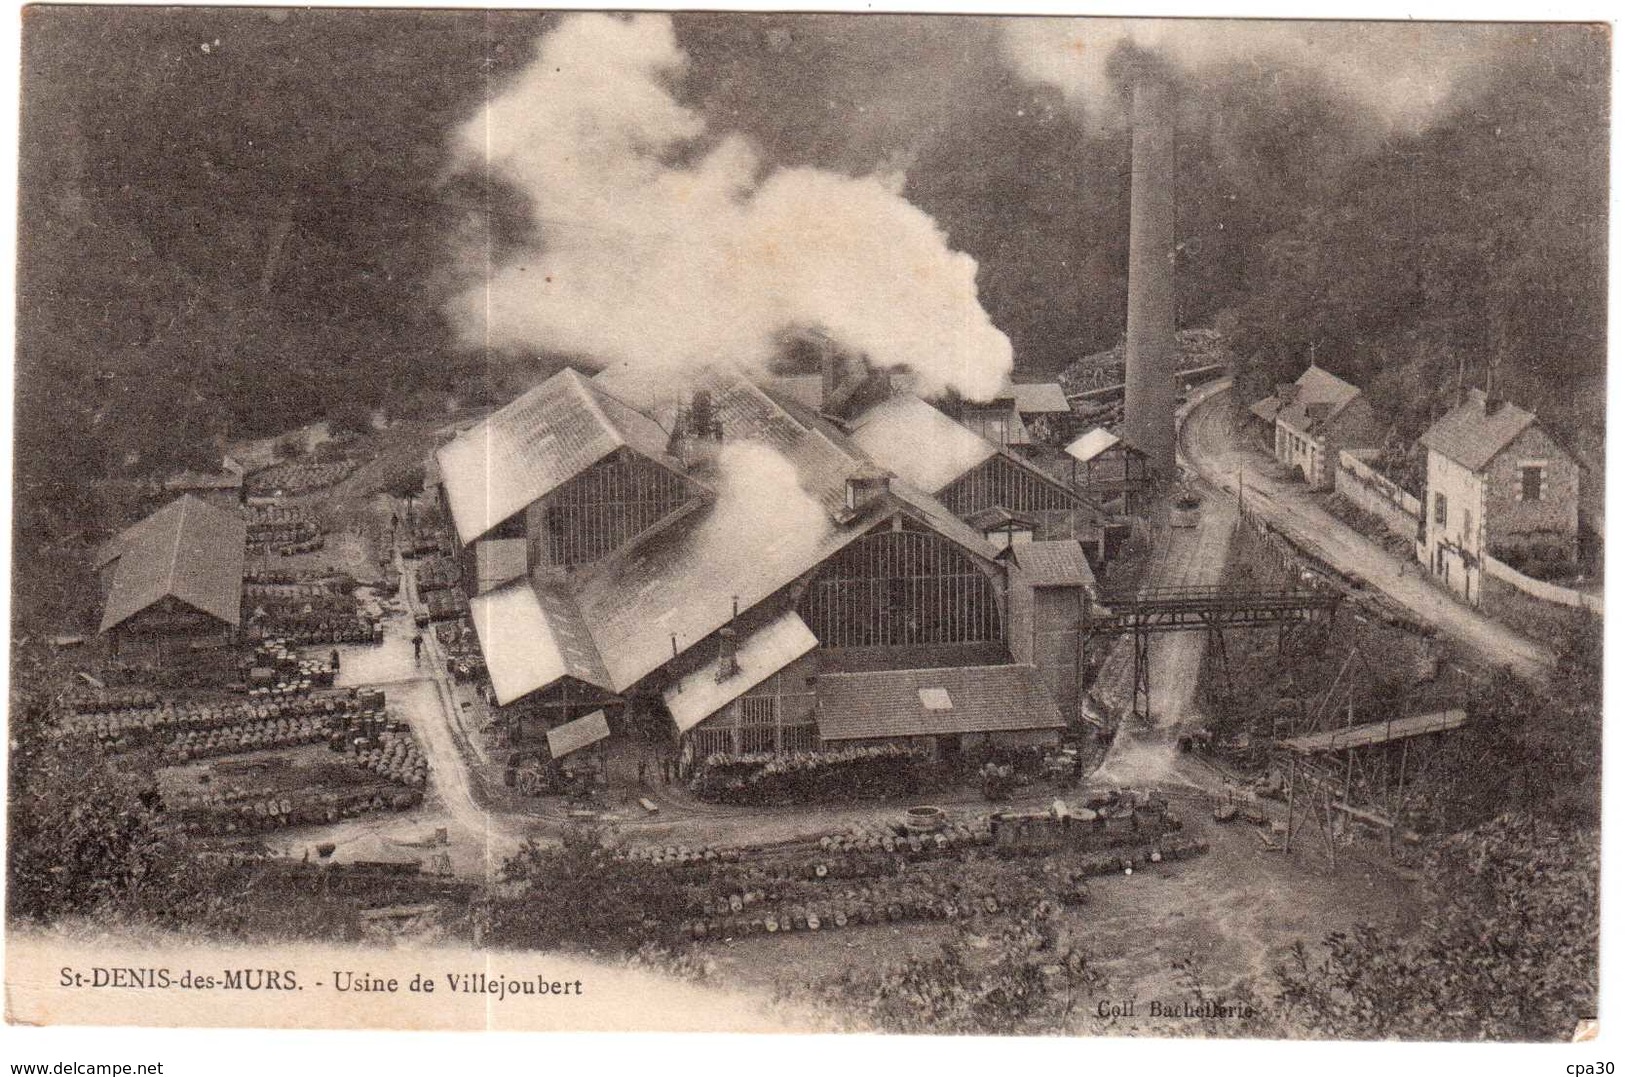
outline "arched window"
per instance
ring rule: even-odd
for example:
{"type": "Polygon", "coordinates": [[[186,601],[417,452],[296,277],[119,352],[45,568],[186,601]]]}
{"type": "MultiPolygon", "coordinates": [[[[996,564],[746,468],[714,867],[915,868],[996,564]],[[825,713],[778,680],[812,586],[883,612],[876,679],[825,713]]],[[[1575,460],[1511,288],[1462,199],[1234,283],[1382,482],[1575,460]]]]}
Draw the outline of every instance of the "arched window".
{"type": "Polygon", "coordinates": [[[859,539],[825,563],[807,587],[797,611],[824,647],[835,648],[981,642],[1002,640],[997,594],[990,580],[965,551],[931,531],[883,531],[859,539]]]}

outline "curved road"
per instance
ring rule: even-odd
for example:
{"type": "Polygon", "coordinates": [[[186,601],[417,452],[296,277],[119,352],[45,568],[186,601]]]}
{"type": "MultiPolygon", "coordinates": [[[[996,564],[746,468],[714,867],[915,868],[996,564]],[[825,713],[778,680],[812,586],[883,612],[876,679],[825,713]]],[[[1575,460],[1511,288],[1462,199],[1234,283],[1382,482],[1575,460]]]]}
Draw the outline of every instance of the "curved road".
{"type": "Polygon", "coordinates": [[[1231,389],[1228,382],[1190,410],[1180,437],[1189,465],[1197,476],[1228,499],[1234,499],[1239,485],[1248,507],[1297,546],[1341,570],[1355,576],[1488,664],[1508,667],[1526,678],[1541,680],[1550,672],[1556,656],[1544,647],[1458,601],[1429,581],[1418,563],[1396,557],[1323,509],[1301,483],[1288,480],[1283,469],[1234,429],[1231,389]]]}

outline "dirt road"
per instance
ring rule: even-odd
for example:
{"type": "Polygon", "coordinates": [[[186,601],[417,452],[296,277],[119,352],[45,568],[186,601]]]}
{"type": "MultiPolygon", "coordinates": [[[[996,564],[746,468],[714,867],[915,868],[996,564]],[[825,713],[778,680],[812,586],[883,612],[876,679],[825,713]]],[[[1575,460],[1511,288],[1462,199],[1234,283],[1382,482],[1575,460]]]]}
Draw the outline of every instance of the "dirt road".
{"type": "Polygon", "coordinates": [[[1551,651],[1459,602],[1427,580],[1420,565],[1399,559],[1334,517],[1314,501],[1301,483],[1293,483],[1274,460],[1255,448],[1234,427],[1231,392],[1226,387],[1193,409],[1185,424],[1181,441],[1191,468],[1224,499],[1234,499],[1239,485],[1247,505],[1296,545],[1328,563],[1363,579],[1368,587],[1397,602],[1484,662],[1512,667],[1519,674],[1534,679],[1544,678],[1555,659],[1551,651]]]}

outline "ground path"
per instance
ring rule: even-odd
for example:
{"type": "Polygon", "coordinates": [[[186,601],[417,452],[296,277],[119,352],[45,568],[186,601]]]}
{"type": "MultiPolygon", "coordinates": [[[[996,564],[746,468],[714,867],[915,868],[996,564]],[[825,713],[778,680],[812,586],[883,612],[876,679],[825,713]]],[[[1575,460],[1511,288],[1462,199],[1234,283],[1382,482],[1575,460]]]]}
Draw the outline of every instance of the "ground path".
{"type": "Polygon", "coordinates": [[[1277,462],[1249,442],[1235,427],[1232,390],[1227,382],[1192,408],[1182,430],[1181,445],[1190,469],[1212,490],[1227,498],[1235,498],[1239,487],[1248,509],[1297,546],[1399,604],[1484,663],[1511,668],[1528,679],[1544,679],[1554,660],[1553,652],[1456,600],[1431,582],[1417,562],[1397,557],[1344,523],[1318,504],[1302,482],[1294,482],[1277,462]]]}

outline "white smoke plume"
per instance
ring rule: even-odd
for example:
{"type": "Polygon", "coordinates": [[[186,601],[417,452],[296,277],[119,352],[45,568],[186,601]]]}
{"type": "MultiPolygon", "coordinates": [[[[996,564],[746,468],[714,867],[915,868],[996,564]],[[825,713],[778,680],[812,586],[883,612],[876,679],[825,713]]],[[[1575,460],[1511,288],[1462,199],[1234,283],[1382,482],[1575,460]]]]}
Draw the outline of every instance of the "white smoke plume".
{"type": "Polygon", "coordinates": [[[1011,345],[978,303],[974,259],[950,249],[936,222],[902,198],[899,177],[854,177],[811,169],[766,171],[747,141],[710,132],[703,117],[676,100],[671,89],[686,63],[669,16],[570,15],[540,42],[536,60],[457,134],[457,148],[464,170],[489,169],[525,195],[536,224],[536,243],[499,265],[485,265],[484,249],[470,252],[478,279],[456,301],[452,314],[464,340],[501,349],[548,349],[606,365],[619,361],[673,375],[716,361],[759,366],[770,360],[783,333],[813,326],[882,367],[909,369],[927,394],[952,387],[970,399],[986,399],[1000,388],[1012,365],[1011,345]]]}
{"type": "Polygon", "coordinates": [[[1059,88],[1071,100],[1116,123],[1124,117],[1108,67],[1116,47],[1127,43],[1166,60],[1187,74],[1199,77],[1223,66],[1238,64],[1315,73],[1375,118],[1395,130],[1414,132],[1438,117],[1465,85],[1480,78],[1493,51],[1518,30],[1510,25],[1401,22],[1357,22],[1080,18],[1010,19],[1005,25],[1004,50],[1019,71],[1030,80],[1059,88]]]}

